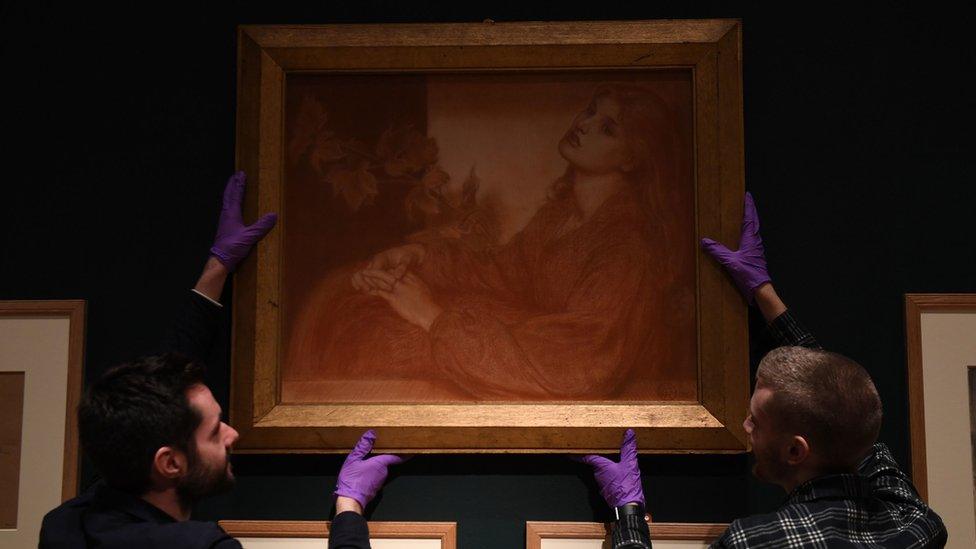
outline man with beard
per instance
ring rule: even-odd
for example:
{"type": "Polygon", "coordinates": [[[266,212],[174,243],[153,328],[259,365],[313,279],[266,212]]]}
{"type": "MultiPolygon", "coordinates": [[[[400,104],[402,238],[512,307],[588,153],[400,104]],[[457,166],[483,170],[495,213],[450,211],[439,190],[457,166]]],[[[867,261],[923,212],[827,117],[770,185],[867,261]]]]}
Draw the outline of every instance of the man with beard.
{"type": "MultiPolygon", "coordinates": [[[[756,376],[756,384],[743,427],[749,439],[755,461],[753,472],[759,479],[780,486],[789,496],[777,511],[736,520],[711,547],[724,548],[775,547],[944,547],[948,535],[940,518],[919,497],[908,476],[901,471],[885,444],[877,442],[882,416],[881,400],[867,371],[851,359],[822,350],[810,332],[799,323],[776,294],[767,271],[757,215],[751,196],[747,194],[739,249],[735,252],[712,240],[703,238],[702,247],[723,265],[747,301],[758,306],[778,347],[762,358],[756,376]]],[[[593,454],[577,459],[591,466],[598,486],[607,504],[614,508],[618,518],[612,532],[612,549],[649,549],[651,544],[634,432],[630,429],[624,434],[619,463],[593,454]]]]}
{"type": "MultiPolygon", "coordinates": [[[[93,546],[107,549],[128,547],[240,549],[241,545],[214,522],[190,521],[192,506],[201,499],[229,489],[235,483],[228,455],[239,433],[221,420],[221,409],[202,380],[203,367],[176,353],[146,357],[111,369],[91,387],[78,410],[81,441],[96,468],[104,474],[104,484],[52,511],[44,520],[40,548],[93,546]]],[[[393,455],[368,456],[376,436],[370,431],[365,434],[345,462],[339,474],[336,505],[337,515],[330,532],[330,547],[368,547],[368,532],[361,511],[382,487],[388,467],[403,460],[393,455]]]]}
{"type": "MultiPolygon", "coordinates": [[[[228,456],[239,433],[221,420],[221,408],[204,382],[204,369],[198,358],[206,356],[212,345],[221,319],[219,299],[228,276],[253,247],[275,225],[276,214],[267,214],[248,227],[240,215],[246,177],[240,172],[232,176],[225,189],[217,234],[204,271],[189,297],[185,309],[164,346],[171,352],[142,358],[111,368],[89,387],[79,408],[79,434],[84,451],[103,478],[83,494],[49,512],[41,525],[40,549],[87,547],[114,548],[241,548],[240,543],[226,534],[216,523],[189,520],[194,504],[202,498],[229,489],[235,482],[228,456]]],[[[332,529],[331,547],[348,538],[356,540],[368,535],[361,512],[384,483],[388,465],[401,461],[395,456],[366,457],[376,436],[369,431],[343,465],[336,494],[337,516],[332,529]]]]}

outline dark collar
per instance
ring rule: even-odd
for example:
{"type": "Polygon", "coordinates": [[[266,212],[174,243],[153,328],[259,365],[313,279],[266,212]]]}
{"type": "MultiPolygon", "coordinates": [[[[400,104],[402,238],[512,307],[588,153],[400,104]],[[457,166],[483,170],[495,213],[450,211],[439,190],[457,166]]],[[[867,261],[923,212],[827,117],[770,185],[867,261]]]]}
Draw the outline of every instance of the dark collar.
{"type": "Polygon", "coordinates": [[[852,473],[850,474],[837,474],[821,476],[806,482],[794,489],[787,499],[787,504],[815,502],[820,500],[855,499],[862,499],[872,497],[873,491],[867,479],[860,475],[852,473]]]}
{"type": "Polygon", "coordinates": [[[142,521],[157,523],[171,523],[176,521],[173,517],[137,496],[111,487],[106,484],[99,488],[93,500],[92,504],[103,509],[116,511],[125,513],[142,521]]]}

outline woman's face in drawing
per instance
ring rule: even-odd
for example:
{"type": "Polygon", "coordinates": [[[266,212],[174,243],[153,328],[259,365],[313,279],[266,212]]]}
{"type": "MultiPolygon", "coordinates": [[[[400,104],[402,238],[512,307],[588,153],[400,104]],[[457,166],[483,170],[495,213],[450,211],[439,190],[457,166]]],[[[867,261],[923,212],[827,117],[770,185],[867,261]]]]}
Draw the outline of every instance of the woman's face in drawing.
{"type": "Polygon", "coordinates": [[[620,122],[621,109],[619,103],[611,97],[604,95],[593,99],[587,108],[577,115],[566,133],[559,142],[558,149],[561,155],[577,170],[589,174],[599,175],[615,172],[625,172],[631,169],[632,155],[624,128],[620,122]]]}

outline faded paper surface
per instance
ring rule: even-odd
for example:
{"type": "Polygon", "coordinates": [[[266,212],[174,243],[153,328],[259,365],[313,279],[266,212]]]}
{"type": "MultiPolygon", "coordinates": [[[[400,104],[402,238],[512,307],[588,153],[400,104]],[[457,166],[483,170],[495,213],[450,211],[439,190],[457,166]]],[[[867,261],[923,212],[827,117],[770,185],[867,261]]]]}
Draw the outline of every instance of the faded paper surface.
{"type": "Polygon", "coordinates": [[[22,437],[24,393],[24,372],[0,372],[0,529],[12,529],[17,527],[17,517],[22,437]]]}
{"type": "Polygon", "coordinates": [[[30,457],[21,461],[17,529],[0,531],[0,546],[13,549],[36,548],[42,516],[61,503],[62,489],[67,389],[68,351],[70,322],[68,318],[19,317],[0,317],[0,372],[26,372],[25,377],[21,455],[30,457]]]}
{"type": "Polygon", "coordinates": [[[696,401],[697,395],[692,90],[688,71],[474,75],[290,76],[286,101],[286,156],[282,264],[282,401],[287,402],[620,401],[696,401]],[[606,83],[636,85],[647,92],[646,111],[665,112],[641,142],[663,143],[655,177],[641,175],[625,191],[603,201],[591,219],[576,218],[574,191],[555,192],[569,164],[560,151],[561,138],[606,83]],[[443,312],[427,331],[381,297],[355,290],[350,279],[379,254],[410,242],[428,250],[424,259],[409,268],[443,312]]]}
{"type": "Polygon", "coordinates": [[[976,510],[973,493],[973,449],[970,428],[968,365],[976,363],[976,313],[925,312],[921,314],[920,325],[921,329],[923,384],[924,394],[927,480],[929,505],[941,516],[950,534],[948,548],[976,546],[976,510]]]}

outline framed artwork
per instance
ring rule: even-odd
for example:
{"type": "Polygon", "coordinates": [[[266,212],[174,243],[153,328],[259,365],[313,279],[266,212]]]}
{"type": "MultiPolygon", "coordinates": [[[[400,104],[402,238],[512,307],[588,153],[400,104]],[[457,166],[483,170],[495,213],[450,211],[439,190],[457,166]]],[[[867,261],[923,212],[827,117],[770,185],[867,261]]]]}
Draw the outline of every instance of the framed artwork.
{"type": "Polygon", "coordinates": [[[82,390],[85,301],[0,301],[0,546],[16,548],[36,547],[41,521],[46,513],[77,493],[79,468],[77,424],[75,414],[82,390]]]}
{"type": "Polygon", "coordinates": [[[905,298],[910,425],[913,481],[920,495],[942,518],[955,544],[961,547],[976,545],[976,487],[976,458],[974,453],[975,413],[973,406],[973,367],[976,363],[976,294],[907,294],[905,298]]]}
{"type": "MultiPolygon", "coordinates": [[[[318,521],[219,521],[220,525],[226,532],[239,540],[245,549],[262,549],[321,548],[327,545],[330,523],[318,521]]],[[[448,522],[369,522],[370,546],[376,549],[456,549],[456,523],[448,522]]]]}
{"type": "Polygon", "coordinates": [[[244,452],[347,452],[365,428],[376,428],[381,451],[428,452],[574,452],[614,450],[625,427],[637,430],[642,452],[745,452],[741,420],[749,399],[746,306],[722,271],[699,250],[698,237],[708,235],[735,246],[742,212],[743,156],[740,24],[735,19],[643,22],[326,26],[242,26],[239,31],[238,166],[249,175],[245,216],[277,210],[280,222],[235,276],[232,417],[244,452]]]}
{"type": "MultiPolygon", "coordinates": [[[[526,549],[610,549],[610,536],[609,525],[601,523],[573,522],[526,522],[526,549]]],[[[653,546],[657,549],[704,549],[724,533],[729,524],[697,523],[650,523],[650,529],[653,546]]]]}

